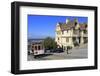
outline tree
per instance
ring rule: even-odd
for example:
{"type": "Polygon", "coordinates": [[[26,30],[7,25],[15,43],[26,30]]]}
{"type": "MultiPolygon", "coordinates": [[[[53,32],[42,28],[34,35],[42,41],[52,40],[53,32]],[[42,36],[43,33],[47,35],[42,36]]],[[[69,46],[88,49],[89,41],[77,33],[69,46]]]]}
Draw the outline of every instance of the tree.
{"type": "Polygon", "coordinates": [[[50,37],[48,37],[44,39],[43,44],[45,49],[50,49],[48,50],[53,49],[57,48],[57,43],[54,41],[55,40],[50,37]]]}

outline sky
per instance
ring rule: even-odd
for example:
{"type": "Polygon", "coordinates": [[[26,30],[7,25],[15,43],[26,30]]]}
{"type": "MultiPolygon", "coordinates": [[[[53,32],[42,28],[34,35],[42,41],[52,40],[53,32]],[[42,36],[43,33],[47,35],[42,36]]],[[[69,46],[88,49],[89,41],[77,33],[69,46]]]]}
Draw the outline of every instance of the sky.
{"type": "Polygon", "coordinates": [[[55,37],[55,33],[56,25],[58,22],[64,22],[65,24],[66,20],[66,19],[70,18],[68,19],[72,20],[76,18],[77,18],[79,23],[87,23],[88,22],[88,18],[86,17],[72,16],[57,16],[43,15],[28,15],[28,36],[29,40],[31,38],[41,38],[50,37],[54,38],[55,37]]]}

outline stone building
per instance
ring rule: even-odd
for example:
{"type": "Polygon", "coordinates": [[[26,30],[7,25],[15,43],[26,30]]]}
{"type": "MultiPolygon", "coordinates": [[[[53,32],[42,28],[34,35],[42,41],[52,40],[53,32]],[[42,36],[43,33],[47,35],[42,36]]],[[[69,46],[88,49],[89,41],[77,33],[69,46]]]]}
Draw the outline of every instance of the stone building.
{"type": "Polygon", "coordinates": [[[46,53],[45,52],[44,47],[42,43],[43,43],[43,39],[31,39],[33,40],[29,40],[28,43],[28,51],[31,51],[29,52],[33,54],[34,55],[38,55],[46,53]]]}
{"type": "Polygon", "coordinates": [[[87,23],[79,23],[77,19],[72,20],[68,19],[67,18],[65,23],[57,23],[56,27],[55,38],[56,43],[57,41],[58,47],[63,47],[61,48],[67,49],[68,47],[72,47],[70,48],[77,46],[78,45],[79,46],[81,44],[87,43],[88,39],[87,32],[87,23]]]}

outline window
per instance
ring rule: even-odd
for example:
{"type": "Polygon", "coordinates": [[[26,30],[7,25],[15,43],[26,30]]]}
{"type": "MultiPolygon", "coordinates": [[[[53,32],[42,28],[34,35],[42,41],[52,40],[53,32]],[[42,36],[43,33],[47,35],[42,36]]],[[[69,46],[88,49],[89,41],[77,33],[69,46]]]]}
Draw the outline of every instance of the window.
{"type": "Polygon", "coordinates": [[[83,30],[84,34],[87,34],[87,30],[83,30]]]}
{"type": "Polygon", "coordinates": [[[62,33],[59,31],[57,31],[57,34],[60,35],[62,33]]]}
{"type": "Polygon", "coordinates": [[[32,47],[34,50],[34,45],[32,47]]]}
{"type": "Polygon", "coordinates": [[[78,34],[78,30],[74,30],[73,32],[74,34],[78,34]]]}
{"type": "Polygon", "coordinates": [[[59,41],[59,36],[58,39],[59,41]]]}
{"type": "Polygon", "coordinates": [[[66,38],[66,42],[69,42],[69,38],[66,38]]]}
{"type": "Polygon", "coordinates": [[[35,46],[35,50],[37,50],[37,46],[35,46]]]}
{"type": "Polygon", "coordinates": [[[41,50],[40,47],[41,46],[38,46],[38,50],[41,50]]]}

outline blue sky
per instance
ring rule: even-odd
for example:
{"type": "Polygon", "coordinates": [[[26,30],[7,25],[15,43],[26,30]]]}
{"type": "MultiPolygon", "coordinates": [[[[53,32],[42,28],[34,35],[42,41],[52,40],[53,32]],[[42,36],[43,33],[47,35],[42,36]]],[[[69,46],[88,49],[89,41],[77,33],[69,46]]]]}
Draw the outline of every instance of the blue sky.
{"type": "Polygon", "coordinates": [[[55,30],[57,22],[64,22],[65,23],[67,18],[71,19],[72,20],[76,18],[77,18],[80,23],[85,23],[83,22],[87,23],[88,22],[88,18],[86,17],[72,16],[52,16],[48,15],[50,16],[44,15],[28,15],[28,38],[44,38],[50,36],[48,37],[53,37],[54,39],[55,35],[55,30]]]}

